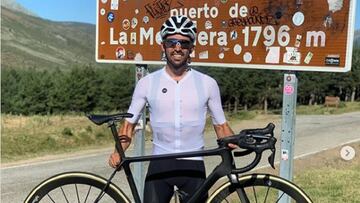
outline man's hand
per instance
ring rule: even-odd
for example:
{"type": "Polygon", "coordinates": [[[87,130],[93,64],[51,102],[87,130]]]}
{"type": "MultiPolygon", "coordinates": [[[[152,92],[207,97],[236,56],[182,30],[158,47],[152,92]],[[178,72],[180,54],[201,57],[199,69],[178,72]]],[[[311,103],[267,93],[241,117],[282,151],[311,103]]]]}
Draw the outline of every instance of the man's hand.
{"type": "Polygon", "coordinates": [[[118,165],[119,165],[121,160],[120,157],[119,153],[115,152],[114,152],[110,155],[109,160],[109,166],[113,167],[111,168],[116,168],[117,166],[118,165]]]}
{"type": "Polygon", "coordinates": [[[234,149],[238,148],[238,146],[234,144],[230,143],[229,142],[228,147],[234,149]]]}

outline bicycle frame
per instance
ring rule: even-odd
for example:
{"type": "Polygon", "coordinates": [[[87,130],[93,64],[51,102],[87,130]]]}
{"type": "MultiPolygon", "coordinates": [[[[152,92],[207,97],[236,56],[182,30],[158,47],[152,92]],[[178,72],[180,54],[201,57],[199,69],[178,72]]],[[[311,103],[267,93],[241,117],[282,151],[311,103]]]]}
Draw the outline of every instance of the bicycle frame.
{"type": "MultiPolygon", "coordinates": [[[[198,202],[201,197],[214,185],[217,180],[226,175],[234,174],[235,166],[233,156],[231,152],[227,146],[224,146],[213,149],[197,151],[181,153],[166,154],[160,155],[153,155],[133,157],[126,157],[118,136],[116,126],[112,120],[108,125],[111,129],[113,135],[116,142],[116,148],[122,158],[121,162],[117,168],[109,178],[108,183],[110,183],[116,172],[123,168],[125,173],[133,196],[136,203],[140,203],[141,202],[130,167],[130,163],[137,162],[141,162],[155,160],[159,160],[177,158],[185,158],[201,156],[221,156],[222,160],[205,180],[205,181],[195,193],[194,195],[190,197],[188,203],[193,203],[198,202]]],[[[237,176],[236,178],[229,177],[230,180],[235,181],[237,180],[237,176]]],[[[242,198],[241,195],[241,190],[240,193],[240,198],[242,198]]]]}

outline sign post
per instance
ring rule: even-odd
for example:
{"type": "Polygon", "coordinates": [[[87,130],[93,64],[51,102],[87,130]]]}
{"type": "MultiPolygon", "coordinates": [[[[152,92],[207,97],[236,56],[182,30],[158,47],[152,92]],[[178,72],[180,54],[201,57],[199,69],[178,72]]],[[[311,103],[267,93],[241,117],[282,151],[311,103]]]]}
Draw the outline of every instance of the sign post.
{"type": "MultiPolygon", "coordinates": [[[[295,134],[296,120],[296,112],[297,90],[297,83],[298,83],[296,75],[293,73],[284,74],[283,102],[282,119],[281,142],[281,147],[280,154],[281,152],[280,169],[280,176],[288,180],[292,180],[294,149],[295,134]]],[[[280,199],[279,203],[290,203],[290,198],[286,195],[280,199]]],[[[283,195],[281,190],[279,193],[279,197],[283,195]]]]}
{"type": "MultiPolygon", "coordinates": [[[[145,137],[146,115],[146,107],[144,107],[142,114],[135,129],[135,136],[134,151],[134,155],[137,156],[141,156],[145,155],[145,137]]],[[[138,192],[141,199],[142,201],[143,199],[144,180],[145,175],[144,168],[144,162],[136,162],[138,163],[134,163],[134,177],[138,192]]],[[[136,83],[148,73],[147,65],[136,65],[135,79],[136,83]]]]}

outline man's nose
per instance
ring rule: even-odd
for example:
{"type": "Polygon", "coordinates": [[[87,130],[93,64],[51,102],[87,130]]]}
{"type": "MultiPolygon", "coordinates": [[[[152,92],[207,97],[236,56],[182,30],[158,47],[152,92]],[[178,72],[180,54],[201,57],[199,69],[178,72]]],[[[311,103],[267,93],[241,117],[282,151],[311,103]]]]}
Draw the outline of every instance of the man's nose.
{"type": "Polygon", "coordinates": [[[181,43],[178,42],[175,46],[175,50],[180,51],[181,49],[181,43]]]}

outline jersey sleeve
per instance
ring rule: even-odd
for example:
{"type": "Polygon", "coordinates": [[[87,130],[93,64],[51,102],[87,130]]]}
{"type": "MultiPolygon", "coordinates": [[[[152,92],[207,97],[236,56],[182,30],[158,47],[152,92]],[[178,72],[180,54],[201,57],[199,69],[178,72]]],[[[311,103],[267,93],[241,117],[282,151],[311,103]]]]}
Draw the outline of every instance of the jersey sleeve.
{"type": "Polygon", "coordinates": [[[219,87],[217,83],[214,79],[211,79],[210,84],[209,92],[209,96],[208,105],[210,113],[212,119],[212,123],[215,125],[223,124],[227,121],[226,120],[222,106],[221,100],[219,87]]]}
{"type": "Polygon", "coordinates": [[[147,101],[146,97],[147,93],[147,90],[149,86],[149,82],[148,77],[145,77],[138,81],[138,82],[133,93],[132,99],[128,112],[129,113],[133,114],[133,117],[131,118],[126,118],[127,121],[133,124],[137,123],[140,117],[142,110],[144,107],[147,101]]]}

